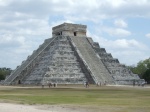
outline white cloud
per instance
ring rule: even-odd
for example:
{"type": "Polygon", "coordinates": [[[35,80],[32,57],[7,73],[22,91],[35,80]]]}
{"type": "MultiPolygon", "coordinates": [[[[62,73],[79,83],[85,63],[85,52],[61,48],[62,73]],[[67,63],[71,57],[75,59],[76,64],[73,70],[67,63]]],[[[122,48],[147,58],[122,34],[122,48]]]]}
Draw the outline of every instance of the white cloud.
{"type": "MultiPolygon", "coordinates": [[[[5,54],[5,56],[0,56],[0,61],[5,63],[0,63],[0,66],[5,66],[14,68],[19,63],[26,57],[44,41],[44,39],[51,37],[51,28],[56,25],[66,22],[79,23],[84,24],[88,23],[92,26],[94,21],[94,23],[98,24],[104,20],[107,19],[125,18],[132,17],[150,17],[150,1],[148,0],[90,0],[51,0],[0,0],[0,39],[0,54],[5,54]],[[8,49],[7,53],[1,49],[8,49]],[[12,62],[12,58],[16,58],[13,60],[12,62]],[[16,59],[18,61],[13,61],[16,59]],[[4,62],[3,60],[8,60],[4,62]]],[[[137,41],[133,40],[123,40],[124,37],[127,37],[131,35],[131,32],[126,29],[122,29],[128,27],[128,24],[122,19],[117,19],[114,23],[117,28],[111,28],[111,26],[105,27],[105,24],[102,28],[92,29],[93,31],[102,33],[103,32],[107,33],[114,37],[120,37],[123,39],[114,40],[116,41],[111,41],[107,39],[105,43],[115,46],[119,49],[119,47],[123,49],[132,48],[132,49],[136,48],[141,45],[137,41]]],[[[112,48],[116,51],[116,48],[111,46],[105,46],[108,48],[112,48]]]]}
{"type": "MultiPolygon", "coordinates": [[[[117,39],[119,40],[113,40],[115,41],[110,40],[106,40],[102,42],[99,43],[103,43],[102,46],[106,48],[107,52],[113,53],[112,54],[114,58],[119,58],[119,61],[124,64],[131,65],[140,61],[140,60],[147,59],[145,58],[149,56],[145,53],[143,52],[148,52],[149,50],[149,48],[145,45],[144,44],[137,41],[133,39],[131,40],[121,39],[117,39]]],[[[103,40],[102,38],[101,40],[103,40]]]]}
{"type": "Polygon", "coordinates": [[[145,47],[147,46],[133,39],[128,40],[124,39],[119,39],[114,41],[114,45],[115,45],[120,49],[126,49],[137,50],[135,49],[142,50],[146,50],[149,48],[145,47]]]}
{"type": "Polygon", "coordinates": [[[124,4],[126,2],[122,0],[116,0],[112,2],[111,0],[107,0],[113,4],[111,5],[115,7],[119,7],[119,6],[124,4]]]}
{"type": "Polygon", "coordinates": [[[121,19],[118,19],[114,21],[114,25],[118,27],[125,28],[129,25],[125,22],[125,21],[121,19]]]}
{"type": "Polygon", "coordinates": [[[150,38],[150,33],[149,33],[145,35],[147,38],[150,38]]]}
{"type": "Polygon", "coordinates": [[[11,1],[12,0],[0,0],[0,6],[7,6],[11,1]]]}
{"type": "Polygon", "coordinates": [[[110,36],[117,37],[126,37],[131,35],[131,32],[121,28],[111,28],[105,27],[103,30],[109,34],[110,36]]]}
{"type": "Polygon", "coordinates": [[[0,35],[1,36],[0,43],[0,49],[6,48],[10,47],[8,48],[13,47],[11,48],[16,47],[23,45],[25,40],[24,37],[15,37],[15,38],[10,34],[6,35],[8,34],[4,35],[6,34],[2,35],[0,35]]]}
{"type": "Polygon", "coordinates": [[[95,35],[93,35],[95,39],[95,41],[99,41],[97,42],[101,43],[101,45],[107,48],[112,49],[116,49],[116,51],[120,50],[118,51],[124,51],[126,49],[135,51],[133,50],[137,51],[136,50],[144,51],[149,50],[147,46],[145,44],[141,43],[136,40],[132,39],[128,39],[127,41],[127,39],[123,39],[109,40],[103,37],[99,37],[95,35]]]}
{"type": "Polygon", "coordinates": [[[81,0],[83,1],[78,0],[74,1],[75,0],[63,0],[59,1],[53,0],[50,1],[46,0],[31,0],[33,1],[28,0],[24,1],[12,0],[12,2],[7,5],[8,6],[3,8],[5,12],[17,13],[20,14],[26,14],[36,18],[44,18],[45,16],[52,15],[64,15],[65,18],[70,17],[78,19],[79,18],[86,20],[92,20],[92,21],[97,19],[114,17],[127,16],[140,16],[144,17],[145,16],[150,15],[149,11],[150,7],[150,1],[140,0],[140,2],[137,0],[129,1],[131,0],[107,0],[103,1],[95,0],[81,0]]]}
{"type": "Polygon", "coordinates": [[[88,35],[91,37],[92,37],[95,42],[99,42],[99,44],[101,48],[105,48],[107,52],[107,53],[111,53],[114,58],[118,58],[121,64],[122,63],[128,65],[132,65],[137,63],[141,60],[145,59],[149,57],[149,53],[148,53],[150,49],[149,48],[149,47],[142,43],[134,39],[120,39],[110,40],[105,37],[98,36],[97,34],[92,34],[92,33],[88,31],[88,35]]]}

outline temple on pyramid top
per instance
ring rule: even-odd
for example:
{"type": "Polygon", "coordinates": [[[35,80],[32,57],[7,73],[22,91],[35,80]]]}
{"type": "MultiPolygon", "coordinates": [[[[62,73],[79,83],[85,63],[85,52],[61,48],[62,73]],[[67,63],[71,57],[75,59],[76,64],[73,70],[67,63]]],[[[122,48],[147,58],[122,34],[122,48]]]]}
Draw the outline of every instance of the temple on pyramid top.
{"type": "Polygon", "coordinates": [[[56,26],[52,28],[52,35],[55,36],[63,35],[64,36],[86,36],[86,30],[87,26],[86,25],[76,24],[67,23],[63,23],[63,24],[56,26]]]}
{"type": "Polygon", "coordinates": [[[30,55],[18,66],[12,72],[5,80],[4,83],[6,85],[15,85],[19,84],[26,85],[47,85],[51,83],[64,84],[82,84],[86,82],[92,84],[107,85],[105,84],[118,85],[122,85],[141,84],[144,80],[140,78],[137,74],[133,74],[130,69],[123,64],[120,63],[118,59],[114,58],[111,53],[108,53],[105,48],[100,47],[99,42],[94,42],[92,38],[86,36],[86,30],[87,26],[79,24],[63,23],[63,24],[56,26],[52,28],[52,38],[48,38],[30,55]]]}

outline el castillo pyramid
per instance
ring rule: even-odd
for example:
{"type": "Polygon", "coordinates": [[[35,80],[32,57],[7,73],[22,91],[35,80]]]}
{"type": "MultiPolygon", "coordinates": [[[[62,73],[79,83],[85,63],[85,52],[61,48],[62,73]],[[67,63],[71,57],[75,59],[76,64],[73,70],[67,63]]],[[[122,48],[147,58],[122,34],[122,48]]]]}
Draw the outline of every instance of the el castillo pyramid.
{"type": "Polygon", "coordinates": [[[97,42],[93,42],[92,38],[86,36],[86,30],[87,26],[78,24],[65,23],[52,28],[52,38],[46,39],[43,44],[39,46],[38,50],[33,51],[32,55],[28,56],[26,60],[12,72],[10,76],[5,79],[4,84],[11,85],[19,84],[32,85],[39,85],[43,83],[47,84],[47,83],[70,84],[83,84],[83,82],[87,81],[91,84],[95,84],[99,83],[104,84],[104,83],[111,84],[133,84],[133,80],[134,82],[139,83],[142,81],[137,74],[133,74],[125,65],[119,63],[118,59],[113,58],[111,54],[106,52],[105,48],[101,48],[97,42]]]}

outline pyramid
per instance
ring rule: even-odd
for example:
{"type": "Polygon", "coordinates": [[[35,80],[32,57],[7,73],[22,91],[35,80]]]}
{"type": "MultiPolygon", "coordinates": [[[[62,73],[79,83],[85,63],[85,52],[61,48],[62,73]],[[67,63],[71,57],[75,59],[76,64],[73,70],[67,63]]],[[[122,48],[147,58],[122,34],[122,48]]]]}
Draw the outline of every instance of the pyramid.
{"type": "Polygon", "coordinates": [[[63,23],[63,24],[56,26],[52,28],[52,38],[46,39],[43,44],[39,46],[38,50],[33,51],[32,55],[28,56],[26,60],[19,66],[5,79],[4,84],[11,85],[19,84],[30,85],[36,85],[52,83],[65,84],[83,84],[86,80],[91,84],[99,84],[97,83],[103,84],[107,83],[108,84],[133,84],[133,81],[140,83],[145,80],[140,79],[138,75],[133,73],[124,65],[119,63],[118,59],[113,58],[111,54],[106,52],[105,48],[101,48],[97,42],[93,42],[92,38],[86,36],[86,30],[87,26],[79,24],[63,23]]]}

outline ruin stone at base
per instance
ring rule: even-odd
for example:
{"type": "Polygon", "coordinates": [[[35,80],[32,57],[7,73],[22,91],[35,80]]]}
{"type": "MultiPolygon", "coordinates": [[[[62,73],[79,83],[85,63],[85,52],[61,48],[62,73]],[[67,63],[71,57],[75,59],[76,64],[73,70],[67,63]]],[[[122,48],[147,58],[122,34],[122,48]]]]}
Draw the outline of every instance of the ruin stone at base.
{"type": "Polygon", "coordinates": [[[99,83],[104,84],[104,83],[111,84],[133,84],[134,80],[137,84],[145,80],[140,79],[138,75],[131,72],[126,66],[119,63],[118,59],[113,58],[111,54],[106,52],[105,48],[101,48],[97,42],[93,42],[92,38],[86,36],[86,25],[73,24],[69,23],[65,23],[58,26],[53,27],[52,38],[46,39],[43,44],[39,46],[38,50],[33,51],[32,55],[27,57],[27,59],[19,66],[5,79],[4,84],[10,85],[11,84],[19,84],[36,85],[52,83],[65,84],[83,84],[86,80],[91,84],[95,84],[99,83]]]}

